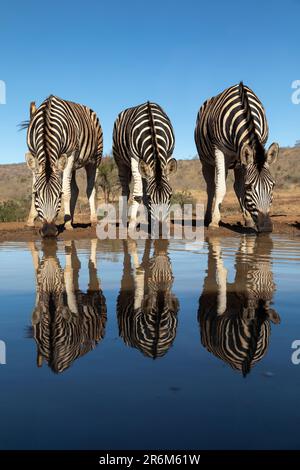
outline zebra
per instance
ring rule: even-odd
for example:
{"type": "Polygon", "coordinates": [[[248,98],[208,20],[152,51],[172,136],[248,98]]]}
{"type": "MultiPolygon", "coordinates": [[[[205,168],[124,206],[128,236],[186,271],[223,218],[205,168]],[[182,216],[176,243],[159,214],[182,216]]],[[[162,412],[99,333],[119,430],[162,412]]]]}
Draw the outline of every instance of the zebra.
{"type": "Polygon", "coordinates": [[[66,262],[65,269],[61,268],[57,253],[57,245],[56,240],[48,240],[43,243],[43,258],[40,259],[38,250],[33,242],[30,245],[36,277],[36,298],[35,307],[32,313],[32,326],[29,333],[35,340],[37,348],[37,366],[41,367],[44,359],[54,373],[61,373],[70,367],[75,360],[92,350],[104,338],[107,316],[106,301],[99,284],[97,276],[96,257],[97,239],[91,239],[91,253],[89,261],[89,283],[87,293],[82,292],[79,288],[79,275],[80,265],[74,241],[65,242],[65,252],[66,262]]]}
{"type": "Polygon", "coordinates": [[[147,238],[141,265],[138,259],[136,242],[124,240],[124,255],[123,276],[117,302],[117,313],[119,329],[119,334],[123,339],[126,345],[138,349],[146,356],[154,359],[164,356],[172,345],[176,335],[177,319],[179,304],[178,300],[172,292],[173,276],[171,262],[167,254],[168,242],[162,239],[154,241],[154,253],[151,258],[151,241],[147,238]]]}
{"type": "Polygon", "coordinates": [[[226,192],[226,178],[229,169],[233,169],[235,178],[234,189],[242,210],[246,226],[255,228],[260,232],[272,231],[272,224],[269,214],[272,201],[275,182],[269,168],[271,164],[275,162],[279,152],[279,147],[277,143],[272,143],[266,152],[264,146],[268,138],[268,127],[264,107],[252,90],[241,83],[227,89],[218,95],[204,102],[197,116],[195,132],[195,141],[202,167],[202,171],[206,184],[208,197],[205,218],[205,224],[212,228],[218,227],[220,220],[220,207],[226,192]]]}
{"type": "Polygon", "coordinates": [[[64,100],[56,96],[50,95],[37,109],[34,101],[30,106],[30,120],[23,123],[20,127],[27,128],[27,143],[29,151],[25,156],[27,164],[33,175],[32,190],[32,200],[30,212],[27,222],[28,226],[33,227],[35,219],[39,217],[43,223],[41,231],[41,236],[55,236],[58,232],[55,221],[61,206],[61,198],[63,195],[65,228],[71,231],[77,197],[79,192],[75,175],[77,169],[84,167],[87,175],[87,195],[89,202],[91,214],[91,223],[97,223],[97,217],[95,203],[95,183],[97,179],[97,172],[102,158],[103,146],[103,139],[101,126],[95,112],[83,105],[64,100]]]}
{"type": "Polygon", "coordinates": [[[170,175],[175,173],[177,169],[177,162],[172,156],[175,143],[173,128],[169,118],[158,104],[148,102],[125,110],[119,114],[114,124],[113,135],[113,156],[118,168],[119,179],[122,190],[122,196],[128,199],[130,194],[129,183],[133,179],[132,201],[130,223],[135,224],[139,206],[141,202],[150,210],[149,219],[157,219],[157,213],[154,207],[159,205],[164,218],[169,211],[172,192],[169,179],[170,175]]]}
{"type": "Polygon", "coordinates": [[[278,313],[270,307],[276,287],[273,278],[271,260],[272,239],[265,240],[255,237],[246,237],[241,239],[240,247],[236,255],[235,278],[233,283],[227,283],[227,269],[224,267],[220,239],[216,237],[209,237],[208,242],[209,247],[207,276],[204,282],[204,288],[199,300],[198,320],[201,334],[201,342],[207,350],[246,376],[254,365],[264,357],[268,348],[271,331],[270,322],[277,324],[281,321],[278,313]]]}

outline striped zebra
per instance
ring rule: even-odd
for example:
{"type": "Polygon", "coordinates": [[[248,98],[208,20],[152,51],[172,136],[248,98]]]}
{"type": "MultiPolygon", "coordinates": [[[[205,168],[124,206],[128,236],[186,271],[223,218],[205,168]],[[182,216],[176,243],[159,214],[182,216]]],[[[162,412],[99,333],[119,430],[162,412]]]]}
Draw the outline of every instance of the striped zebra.
{"type": "Polygon", "coordinates": [[[264,147],[268,137],[268,126],[263,106],[253,91],[242,83],[232,86],[216,96],[205,101],[198,113],[195,132],[195,140],[198,152],[202,165],[202,171],[206,183],[208,199],[205,217],[205,224],[211,227],[218,227],[220,220],[220,207],[226,192],[226,178],[229,169],[233,169],[235,178],[234,189],[242,210],[246,226],[255,227],[259,232],[272,231],[272,224],[269,214],[273,196],[273,189],[275,182],[268,167],[278,158],[279,146],[275,143],[271,144],[267,152],[264,147]]]}
{"type": "Polygon", "coordinates": [[[53,372],[60,373],[70,367],[75,360],[92,350],[104,337],[106,321],[106,302],[97,278],[96,255],[97,239],[91,241],[91,253],[89,261],[89,283],[87,292],[83,293],[79,288],[79,278],[80,262],[78,258],[74,242],[66,242],[65,249],[66,262],[65,269],[61,268],[57,255],[57,248],[56,241],[52,241],[43,245],[43,258],[39,259],[39,252],[33,242],[30,245],[36,277],[36,301],[32,316],[31,336],[35,339],[37,347],[37,366],[41,367],[44,359],[53,372]]]}
{"type": "Polygon", "coordinates": [[[29,150],[26,154],[26,161],[33,174],[32,195],[32,203],[27,225],[34,226],[35,219],[39,217],[43,223],[41,236],[56,236],[58,231],[55,222],[61,203],[61,198],[63,195],[65,229],[72,229],[72,225],[77,198],[79,193],[75,175],[77,169],[84,167],[86,171],[87,181],[87,195],[89,202],[91,214],[91,223],[97,223],[97,217],[95,203],[95,184],[97,177],[97,170],[102,158],[103,144],[102,130],[95,112],[85,106],[61,99],[55,96],[49,96],[37,109],[33,101],[30,107],[30,121],[23,124],[23,128],[28,127],[27,134],[27,143],[29,150]]]}
{"type": "Polygon", "coordinates": [[[136,244],[132,242],[124,241],[124,267],[121,287],[117,301],[117,312],[119,328],[119,333],[126,345],[136,348],[146,356],[154,359],[165,355],[171,346],[176,336],[177,320],[177,314],[179,307],[179,303],[172,291],[173,278],[171,262],[167,254],[168,242],[164,240],[155,240],[153,257],[150,256],[151,248],[151,240],[146,240],[142,262],[139,265],[136,244]]]}
{"type": "Polygon", "coordinates": [[[154,103],[148,102],[141,105],[127,109],[120,113],[115,121],[113,133],[113,155],[118,168],[118,172],[123,195],[128,200],[130,192],[129,185],[133,178],[133,190],[130,223],[135,223],[139,206],[142,200],[150,212],[152,219],[158,218],[154,206],[161,205],[161,214],[168,214],[172,190],[169,180],[170,175],[177,171],[177,162],[172,156],[175,141],[173,129],[170,120],[161,107],[154,103]]]}
{"type": "Polygon", "coordinates": [[[264,357],[268,349],[271,331],[270,322],[279,323],[280,317],[271,305],[276,286],[273,279],[271,260],[272,241],[253,237],[246,237],[241,240],[240,247],[236,255],[235,278],[233,283],[227,283],[227,270],[224,266],[220,241],[216,236],[208,239],[209,248],[207,276],[205,280],[202,294],[199,300],[198,318],[201,334],[201,342],[207,350],[246,376],[254,365],[264,357]]]}

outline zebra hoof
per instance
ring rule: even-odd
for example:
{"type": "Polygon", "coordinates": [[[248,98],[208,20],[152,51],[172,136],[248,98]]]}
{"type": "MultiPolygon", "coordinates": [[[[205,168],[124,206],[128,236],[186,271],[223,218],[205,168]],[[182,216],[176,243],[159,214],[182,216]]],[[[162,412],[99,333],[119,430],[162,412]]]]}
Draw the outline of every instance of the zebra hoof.
{"type": "Polygon", "coordinates": [[[71,222],[66,222],[64,227],[65,229],[66,230],[71,231],[73,230],[73,226],[72,226],[71,222]]]}
{"type": "Polygon", "coordinates": [[[135,220],[131,220],[128,225],[128,231],[135,231],[136,229],[136,222],[135,220]]]}
{"type": "Polygon", "coordinates": [[[251,219],[246,219],[245,222],[245,227],[250,228],[255,228],[255,224],[253,220],[251,219]]]}
{"type": "Polygon", "coordinates": [[[214,230],[219,228],[219,223],[212,222],[208,225],[208,229],[212,229],[214,230]]]}
{"type": "Polygon", "coordinates": [[[144,274],[145,271],[143,267],[142,266],[138,266],[136,269],[136,274],[138,274],[136,275],[141,274],[139,275],[144,274]]]}

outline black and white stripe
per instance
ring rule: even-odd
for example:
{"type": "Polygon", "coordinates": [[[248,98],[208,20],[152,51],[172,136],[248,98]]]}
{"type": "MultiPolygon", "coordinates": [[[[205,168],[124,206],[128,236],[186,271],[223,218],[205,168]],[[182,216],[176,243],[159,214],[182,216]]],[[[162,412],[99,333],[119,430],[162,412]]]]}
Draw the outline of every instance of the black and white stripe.
{"type": "Polygon", "coordinates": [[[201,329],[201,341],[204,347],[209,351],[236,370],[240,372],[245,376],[249,373],[252,367],[264,357],[268,349],[271,329],[269,320],[265,315],[264,307],[262,307],[262,312],[251,319],[244,319],[241,315],[223,316],[220,317],[215,314],[211,314],[206,316],[202,313],[199,317],[201,329]]]}
{"type": "Polygon", "coordinates": [[[107,316],[105,298],[100,288],[94,260],[90,259],[89,264],[89,286],[86,293],[82,292],[78,286],[80,264],[73,241],[66,249],[66,268],[62,269],[58,260],[56,242],[51,245],[44,247],[43,259],[39,259],[38,251],[33,244],[31,249],[36,273],[36,304],[32,314],[32,322],[31,335],[35,340],[37,347],[37,364],[40,368],[44,359],[55,373],[60,373],[70,367],[75,360],[95,348],[104,336],[107,316]]]}
{"type": "Polygon", "coordinates": [[[171,263],[167,253],[167,241],[155,240],[154,255],[150,257],[151,244],[147,239],[143,257],[142,264],[131,263],[131,258],[136,259],[136,252],[130,253],[128,247],[128,242],[124,242],[124,269],[120,292],[117,301],[117,310],[119,329],[119,333],[126,345],[136,348],[146,356],[154,359],[165,355],[171,346],[176,336],[177,320],[177,314],[179,307],[179,303],[172,291],[173,277],[171,263]]]}
{"type": "Polygon", "coordinates": [[[46,224],[41,234],[46,235],[55,233],[54,222],[60,209],[62,194],[64,202],[66,228],[71,228],[78,192],[75,176],[75,172],[79,168],[84,167],[87,174],[87,195],[90,203],[91,213],[91,221],[96,222],[97,218],[95,208],[95,185],[97,170],[102,158],[103,144],[102,130],[95,112],[85,106],[61,99],[55,96],[50,96],[36,109],[35,104],[31,102],[30,120],[28,124],[27,141],[29,151],[26,155],[27,164],[33,173],[32,206],[27,225],[33,225],[37,216],[46,224]]]}
{"type": "Polygon", "coordinates": [[[275,286],[272,272],[271,257],[272,241],[246,237],[241,240],[241,244],[236,256],[236,275],[233,283],[227,283],[227,271],[223,264],[220,240],[214,237],[208,240],[209,247],[207,276],[204,282],[203,291],[199,300],[198,320],[200,325],[201,341],[204,347],[210,352],[246,376],[254,365],[264,357],[269,347],[271,328],[270,322],[276,323],[280,321],[279,315],[271,307],[275,286]]]}
{"type": "Polygon", "coordinates": [[[207,100],[200,109],[197,118],[195,133],[195,140],[205,180],[207,185],[208,201],[205,222],[217,226],[220,220],[220,214],[219,209],[226,191],[225,180],[229,169],[234,169],[235,175],[235,191],[243,212],[246,224],[250,226],[256,225],[258,231],[271,231],[271,224],[269,213],[273,194],[274,180],[269,170],[269,165],[276,159],[279,149],[277,144],[272,144],[266,152],[264,148],[268,137],[268,126],[263,105],[251,89],[241,83],[227,89],[215,97],[207,100]],[[214,198],[216,203],[213,209],[214,198]]]}
{"type": "Polygon", "coordinates": [[[120,113],[114,124],[113,139],[113,153],[118,169],[123,196],[129,198],[129,183],[133,177],[133,195],[132,220],[135,220],[138,205],[144,198],[144,203],[149,203],[151,214],[155,215],[151,207],[155,204],[169,207],[172,190],[169,181],[170,174],[176,171],[177,166],[176,161],[172,156],[174,148],[174,133],[170,120],[161,107],[154,103],[147,102],[139,106],[127,109],[120,113]]]}

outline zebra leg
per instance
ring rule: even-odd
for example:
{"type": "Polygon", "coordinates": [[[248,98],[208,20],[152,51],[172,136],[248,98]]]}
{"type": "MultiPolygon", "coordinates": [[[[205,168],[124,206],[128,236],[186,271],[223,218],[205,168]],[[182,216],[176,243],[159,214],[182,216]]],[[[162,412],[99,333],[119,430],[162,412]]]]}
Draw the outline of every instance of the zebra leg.
{"type": "Polygon", "coordinates": [[[71,191],[70,210],[71,220],[73,223],[75,210],[77,199],[78,199],[79,189],[77,185],[76,178],[76,172],[74,171],[72,172],[71,185],[71,191]]]}
{"type": "Polygon", "coordinates": [[[212,220],[208,227],[214,228],[219,226],[220,218],[221,218],[220,214],[220,210],[223,199],[226,193],[226,178],[225,157],[223,153],[219,149],[215,149],[215,154],[215,202],[212,216],[212,220]]]}
{"type": "Polygon", "coordinates": [[[142,266],[140,265],[138,255],[137,248],[137,244],[135,240],[131,240],[128,244],[129,252],[132,260],[132,264],[134,268],[133,276],[134,278],[134,287],[135,285],[134,294],[134,309],[136,310],[142,307],[142,303],[144,298],[145,272],[142,266]]]}
{"type": "Polygon", "coordinates": [[[73,220],[73,216],[71,212],[71,182],[73,174],[74,162],[74,155],[72,154],[69,158],[68,156],[67,164],[64,170],[63,175],[63,181],[62,188],[63,192],[64,210],[64,217],[65,227],[68,231],[73,229],[72,224],[73,220]]]}
{"type": "Polygon", "coordinates": [[[204,179],[205,179],[207,191],[207,204],[204,221],[205,226],[209,226],[211,222],[212,218],[212,212],[213,202],[215,194],[215,170],[214,166],[209,165],[203,162],[202,165],[202,171],[204,179]]]}
{"type": "Polygon", "coordinates": [[[35,297],[35,307],[32,313],[32,324],[34,325],[40,322],[41,312],[38,308],[39,298],[39,292],[38,275],[38,271],[40,264],[39,251],[36,246],[35,242],[28,242],[28,247],[31,252],[34,269],[35,275],[36,299],[35,297]]]}
{"type": "Polygon", "coordinates": [[[85,167],[87,179],[87,188],[86,192],[89,203],[90,209],[90,216],[91,224],[97,224],[97,215],[95,202],[96,192],[96,182],[98,174],[98,167],[94,164],[89,164],[85,167]]]}
{"type": "Polygon", "coordinates": [[[227,277],[228,271],[225,267],[223,261],[220,240],[219,238],[210,238],[209,241],[212,247],[212,255],[215,262],[216,274],[216,280],[218,288],[217,297],[217,315],[222,315],[226,311],[227,305],[227,277]]]}
{"type": "Polygon", "coordinates": [[[121,202],[120,212],[122,220],[122,222],[126,227],[127,225],[127,202],[129,198],[130,190],[129,185],[131,178],[131,170],[128,166],[123,164],[120,159],[117,153],[114,150],[114,158],[118,168],[118,174],[121,187],[122,194],[122,198],[126,198],[126,203],[121,202]]]}
{"type": "Polygon", "coordinates": [[[65,260],[66,258],[64,273],[64,277],[68,308],[71,313],[78,314],[78,308],[76,296],[76,289],[75,289],[78,279],[80,264],[79,260],[78,260],[73,240],[65,243],[65,260]],[[76,258],[77,258],[79,265],[76,262],[76,258]],[[77,279],[75,278],[77,273],[77,279]]]}
{"type": "Polygon", "coordinates": [[[35,199],[33,191],[35,182],[35,176],[33,173],[32,191],[32,199],[30,211],[27,221],[26,225],[29,227],[34,227],[34,222],[38,215],[38,214],[35,207],[35,199]]]}
{"type": "Polygon", "coordinates": [[[234,188],[238,201],[239,201],[245,224],[246,227],[255,227],[255,224],[250,214],[246,209],[243,203],[245,187],[244,189],[244,178],[243,171],[241,167],[238,167],[234,169],[234,175],[235,177],[234,188]]]}
{"type": "Polygon", "coordinates": [[[147,221],[148,225],[148,233],[151,234],[151,226],[152,222],[151,217],[150,206],[149,199],[147,195],[147,181],[144,177],[142,180],[143,188],[143,200],[145,219],[147,221]],[[145,210],[147,211],[145,214],[145,210]]]}
{"type": "Polygon", "coordinates": [[[28,248],[30,249],[32,257],[35,273],[35,275],[37,275],[37,271],[40,263],[39,255],[39,251],[36,246],[35,242],[28,242],[28,248]]]}
{"type": "Polygon", "coordinates": [[[138,166],[139,162],[135,159],[131,157],[131,169],[133,180],[133,202],[131,207],[131,211],[130,224],[135,224],[136,220],[137,214],[138,209],[142,201],[143,197],[143,183],[141,175],[138,166]]]}
{"type": "Polygon", "coordinates": [[[79,291],[79,274],[81,266],[81,265],[80,261],[78,257],[76,248],[75,241],[70,241],[72,242],[68,244],[67,240],[66,243],[66,254],[67,252],[68,247],[69,247],[71,254],[71,265],[73,272],[73,281],[74,291],[77,292],[79,291]]]}
{"type": "Polygon", "coordinates": [[[100,284],[99,280],[97,276],[97,245],[98,239],[96,238],[91,240],[91,249],[88,268],[89,266],[89,277],[88,292],[99,292],[100,288],[100,284]]]}

